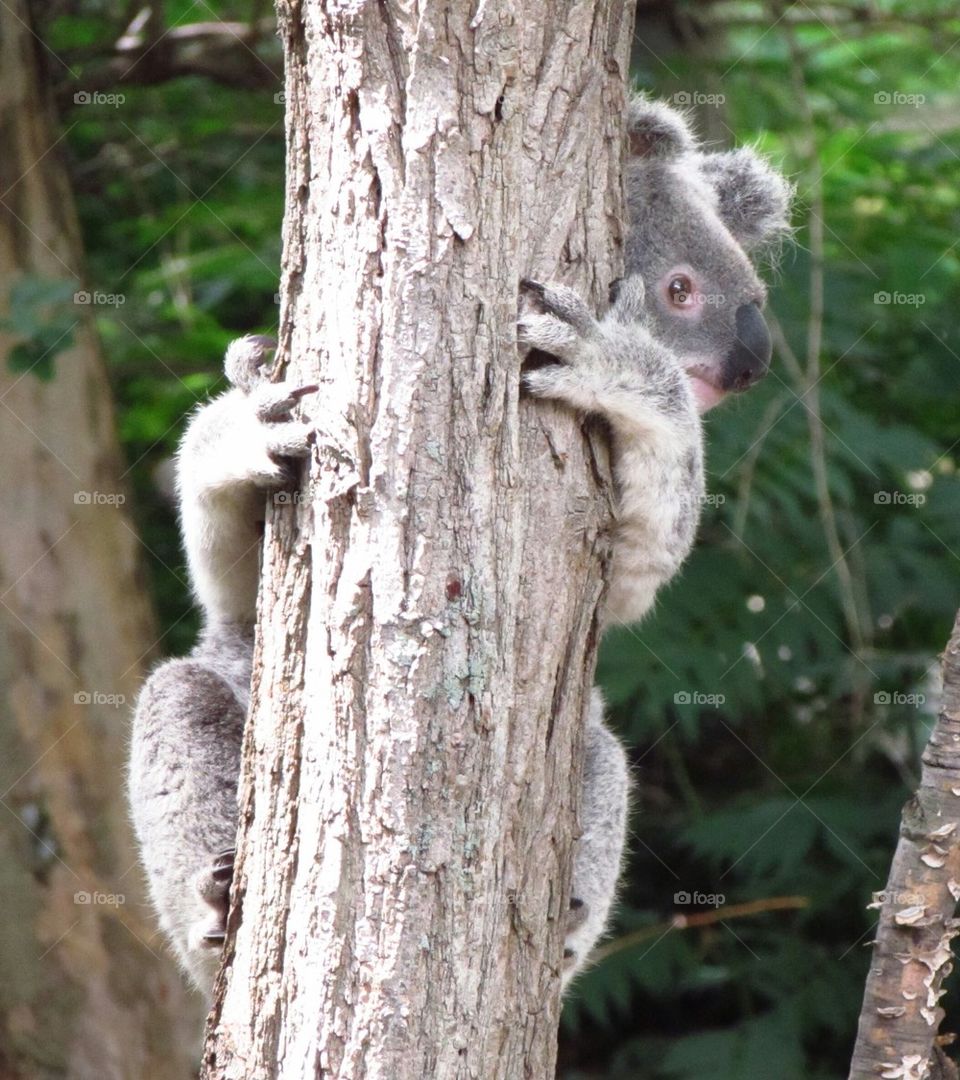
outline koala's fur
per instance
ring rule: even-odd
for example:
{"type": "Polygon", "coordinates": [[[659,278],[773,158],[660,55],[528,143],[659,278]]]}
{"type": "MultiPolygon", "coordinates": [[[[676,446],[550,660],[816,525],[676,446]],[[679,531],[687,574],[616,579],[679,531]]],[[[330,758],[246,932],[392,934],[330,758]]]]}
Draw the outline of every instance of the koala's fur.
{"type": "MultiPolygon", "coordinates": [[[[525,283],[527,304],[517,328],[521,345],[552,356],[554,363],[524,372],[528,391],[607,418],[612,435],[618,496],[618,521],[607,620],[633,621],[648,611],[660,586],[673,576],[692,547],[703,493],[702,438],[699,415],[728,390],[743,389],[762,375],[770,356],[759,311],[765,293],[747,254],[785,230],[790,191],[784,180],[748,149],[724,154],[703,153],[682,115],[663,105],[637,98],[630,105],[627,187],[630,224],[625,255],[626,273],[607,316],[598,321],[577,294],[565,287],[525,283]],[[675,314],[663,285],[680,267],[703,294],[730,298],[700,312],[675,314]]],[[[163,663],[147,680],[135,714],[129,781],[132,814],[160,923],[197,986],[209,992],[218,965],[231,880],[241,737],[249,696],[258,573],[258,546],[266,494],[288,481],[288,461],[307,455],[312,427],[291,417],[298,399],[317,387],[293,387],[264,380],[265,340],[245,337],[229,348],[225,367],[233,388],[198,411],[189,425],[178,456],[178,490],[183,534],[192,582],[205,619],[199,641],[188,658],[163,663]]],[[[583,963],[603,928],[615,893],[626,829],[628,771],[622,748],[602,722],[603,702],[595,690],[587,710],[581,824],[565,952],[565,982],[583,963]]]]}
{"type": "MultiPolygon", "coordinates": [[[[744,391],[766,373],[772,349],[761,311],[767,294],[747,254],[778,242],[788,231],[792,187],[750,148],[720,153],[703,152],[681,112],[638,96],[629,105],[626,185],[630,223],[625,250],[625,276],[614,291],[610,310],[598,321],[578,294],[562,286],[524,282],[527,303],[518,323],[519,344],[557,361],[525,370],[524,383],[530,392],[606,418],[611,432],[618,501],[612,573],[604,614],[606,622],[636,622],[651,608],[659,588],[673,577],[692,548],[704,492],[701,415],[732,391],[744,391]],[[672,304],[668,287],[677,274],[689,279],[693,303],[672,304]]],[[[588,919],[566,939],[575,972],[602,932],[615,892],[625,833],[628,787],[626,763],[618,742],[607,732],[602,765],[595,757],[603,728],[602,702],[595,691],[589,711],[583,793],[586,827],[574,869],[573,896],[587,900],[588,919]]]]}
{"type": "MultiPolygon", "coordinates": [[[[788,217],[793,188],[751,148],[709,153],[701,151],[682,115],[665,105],[637,97],[631,102],[628,127],[631,152],[627,167],[628,211],[631,223],[625,247],[625,276],[641,275],[647,290],[646,326],[657,339],[681,356],[685,369],[702,366],[709,382],[723,391],[744,388],[767,369],[762,356],[755,372],[749,364],[724,367],[723,360],[735,357],[738,337],[769,355],[769,339],[759,314],[767,293],[748,256],[777,243],[789,230],[788,217]],[[694,301],[689,316],[678,314],[666,301],[664,290],[670,279],[683,270],[691,280],[694,301]]],[[[702,386],[709,406],[716,397],[702,386]]]]}

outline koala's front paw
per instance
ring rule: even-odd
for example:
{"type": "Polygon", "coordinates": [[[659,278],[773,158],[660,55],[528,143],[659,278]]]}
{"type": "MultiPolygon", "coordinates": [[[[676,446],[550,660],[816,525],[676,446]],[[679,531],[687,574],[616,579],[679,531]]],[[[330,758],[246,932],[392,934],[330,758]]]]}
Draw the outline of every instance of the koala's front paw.
{"type": "Polygon", "coordinates": [[[295,385],[269,382],[270,369],[267,362],[277,343],[269,337],[249,335],[231,343],[226,352],[224,367],[228,378],[238,391],[224,397],[230,404],[221,408],[211,424],[233,435],[233,460],[240,463],[248,461],[247,478],[261,486],[282,486],[290,480],[292,474],[286,464],[288,460],[306,457],[309,453],[312,425],[294,420],[291,411],[301,398],[318,390],[315,384],[295,385]]]}
{"type": "Polygon", "coordinates": [[[563,971],[569,977],[584,958],[583,953],[588,946],[581,939],[584,935],[577,933],[586,925],[589,915],[589,907],[581,898],[573,897],[571,899],[566,919],[563,959],[563,971]]]}
{"type": "Polygon", "coordinates": [[[260,422],[266,452],[271,459],[302,458],[309,455],[313,425],[291,419],[291,412],[294,406],[301,398],[318,390],[318,385],[311,384],[294,387],[284,383],[274,384],[267,383],[255,389],[251,395],[256,420],[260,422]]]}
{"type": "Polygon", "coordinates": [[[229,848],[217,855],[209,868],[201,873],[196,882],[197,893],[210,910],[191,928],[190,937],[196,948],[218,948],[224,943],[226,932],[226,924],[229,907],[229,896],[234,870],[235,849],[229,848]]]}
{"type": "Polygon", "coordinates": [[[180,448],[178,470],[185,519],[198,501],[208,496],[219,501],[221,513],[225,499],[250,496],[250,487],[269,490],[288,486],[295,474],[291,460],[308,457],[315,425],[293,418],[293,409],[303,396],[319,390],[315,384],[272,383],[266,379],[262,364],[266,350],[258,338],[245,338],[230,345],[225,368],[235,387],[209,403],[193,417],[180,448]]]}
{"type": "Polygon", "coordinates": [[[526,279],[520,283],[526,306],[518,320],[518,343],[523,347],[545,353],[566,364],[576,363],[586,347],[597,342],[600,337],[599,325],[585,301],[573,290],[565,286],[545,284],[526,279]]]}

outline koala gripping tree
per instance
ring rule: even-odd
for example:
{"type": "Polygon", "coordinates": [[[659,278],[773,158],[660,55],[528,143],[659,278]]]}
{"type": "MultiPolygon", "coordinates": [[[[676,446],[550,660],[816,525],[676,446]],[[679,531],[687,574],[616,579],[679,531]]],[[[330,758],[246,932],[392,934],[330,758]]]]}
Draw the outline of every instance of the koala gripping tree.
{"type": "Polygon", "coordinates": [[[580,720],[593,671],[610,499],[604,441],[590,436],[571,413],[520,398],[515,326],[521,277],[562,278],[601,305],[618,268],[625,84],[633,5],[620,2],[485,5],[484,0],[426,0],[416,7],[385,0],[349,4],[279,4],[287,72],[288,175],[280,354],[289,378],[321,388],[303,402],[318,431],[316,451],[299,493],[268,506],[258,648],[245,750],[234,908],[205,1054],[206,1077],[542,1078],[553,1074],[564,924],[575,830],[580,720]]]}

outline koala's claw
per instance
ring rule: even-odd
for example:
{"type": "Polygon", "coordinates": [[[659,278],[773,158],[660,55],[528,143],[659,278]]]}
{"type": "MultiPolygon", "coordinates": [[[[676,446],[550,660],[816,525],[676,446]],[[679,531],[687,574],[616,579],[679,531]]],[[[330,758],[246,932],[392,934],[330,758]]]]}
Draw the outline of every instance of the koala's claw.
{"type": "Polygon", "coordinates": [[[226,934],[226,924],[229,907],[229,895],[234,873],[235,849],[229,847],[215,857],[209,869],[201,873],[197,881],[197,890],[201,899],[210,907],[212,914],[199,929],[198,938],[203,945],[218,947],[223,944],[226,934]]]}
{"type": "MultiPolygon", "coordinates": [[[[309,394],[316,392],[319,388],[316,384],[292,385],[267,383],[258,387],[251,396],[256,419],[262,426],[263,447],[271,460],[279,464],[285,459],[303,458],[309,455],[314,428],[312,424],[291,418],[293,408],[300,399],[309,394]]],[[[286,474],[277,473],[269,478],[272,483],[285,483],[286,474]]]]}
{"type": "Polygon", "coordinates": [[[589,915],[589,906],[582,899],[572,896],[566,917],[565,928],[565,947],[563,953],[563,967],[565,971],[573,969],[578,963],[579,955],[571,940],[579,929],[586,923],[589,915]]]}
{"type": "MultiPolygon", "coordinates": [[[[561,285],[547,285],[525,279],[521,284],[522,291],[531,303],[520,314],[517,325],[518,343],[535,354],[546,354],[562,364],[573,365],[581,360],[585,349],[598,340],[600,332],[598,324],[588,306],[575,291],[561,285]]],[[[528,357],[527,369],[543,370],[540,355],[533,355],[531,364],[528,357]]],[[[534,393],[543,392],[535,380],[527,379],[528,388],[534,393]]]]}
{"type": "Polygon", "coordinates": [[[318,391],[319,386],[315,384],[308,384],[296,386],[281,383],[264,385],[257,390],[255,410],[257,418],[261,421],[271,423],[288,419],[295,404],[303,397],[318,391]]]}
{"type": "Polygon", "coordinates": [[[585,922],[589,914],[589,906],[581,899],[576,897],[572,897],[570,903],[567,921],[567,932],[569,933],[578,928],[585,922]]]}
{"type": "Polygon", "coordinates": [[[307,384],[294,388],[290,392],[290,396],[295,400],[299,400],[300,398],[309,394],[318,392],[320,388],[318,384],[307,384]]]}
{"type": "Polygon", "coordinates": [[[202,899],[212,906],[217,906],[227,899],[234,872],[235,848],[228,848],[218,854],[213,860],[209,869],[204,871],[198,878],[197,887],[202,899]]]}
{"type": "Polygon", "coordinates": [[[215,858],[211,875],[218,884],[226,883],[228,888],[233,876],[236,852],[234,848],[228,848],[223,851],[215,858]]]}
{"type": "Polygon", "coordinates": [[[522,292],[544,313],[552,316],[569,325],[579,336],[589,339],[596,337],[598,328],[597,321],[589,306],[575,290],[561,284],[546,284],[524,278],[520,283],[522,292]]]}

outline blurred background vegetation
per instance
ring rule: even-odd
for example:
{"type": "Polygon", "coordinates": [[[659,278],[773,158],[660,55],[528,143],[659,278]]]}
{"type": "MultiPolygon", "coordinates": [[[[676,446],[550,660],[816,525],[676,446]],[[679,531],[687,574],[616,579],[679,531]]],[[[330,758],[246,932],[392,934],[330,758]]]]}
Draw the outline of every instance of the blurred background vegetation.
{"type": "MultiPolygon", "coordinates": [[[[560,1075],[575,1078],[815,1080],[846,1075],[875,915],[866,906],[884,884],[902,803],[916,782],[919,754],[937,703],[937,662],[960,598],[959,343],[955,327],[960,275],[960,16],[951,2],[716,2],[639,4],[633,76],[637,85],[692,109],[710,145],[755,142],[798,182],[797,233],[768,274],[778,344],[773,372],[761,387],[708,418],[710,489],[714,496],[689,565],[642,628],[615,632],[604,645],[600,671],[617,727],[631,748],[637,781],[632,852],[615,929],[596,967],[579,981],[565,1008],[560,1075]]],[[[90,291],[124,299],[93,304],[107,356],[165,650],[175,655],[189,648],[196,626],[165,475],[187,413],[220,386],[223,348],[237,334],[276,327],[283,197],[283,106],[268,5],[170,1],[163,17],[172,29],[206,19],[265,23],[262,36],[229,41],[211,76],[176,35],[135,62],[134,77],[114,86],[102,59],[130,27],[136,5],[123,14],[96,0],[48,4],[40,28],[49,80],[58,88],[65,147],[82,220],[90,291]]],[[[30,305],[51,302],[24,281],[21,364],[26,368],[50,342],[31,339],[30,305]]],[[[55,351],[33,374],[52,374],[55,351]]],[[[960,1027],[956,1002],[945,1028],[960,1027]]]]}

